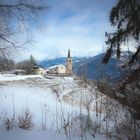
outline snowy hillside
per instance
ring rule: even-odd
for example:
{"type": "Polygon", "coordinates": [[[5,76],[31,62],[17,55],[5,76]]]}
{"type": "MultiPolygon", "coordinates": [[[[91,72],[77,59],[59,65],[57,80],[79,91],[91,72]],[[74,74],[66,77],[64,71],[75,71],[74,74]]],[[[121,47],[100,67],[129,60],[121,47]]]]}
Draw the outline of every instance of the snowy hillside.
{"type": "MultiPolygon", "coordinates": [[[[92,83],[86,83],[76,77],[68,77],[46,76],[46,77],[35,75],[26,76],[4,75],[0,75],[0,128],[1,130],[0,135],[0,139],[10,139],[10,137],[16,138],[15,132],[17,131],[21,133],[21,137],[25,134],[25,139],[31,138],[31,135],[37,134],[40,135],[40,134],[46,137],[48,136],[50,140],[57,139],[57,135],[59,134],[60,139],[80,139],[81,137],[91,139],[94,137],[98,140],[102,140],[107,139],[101,135],[105,130],[106,107],[110,108],[110,116],[119,116],[118,112],[120,113],[122,109],[121,105],[115,101],[108,107],[107,101],[113,100],[100,93],[99,93],[96,86],[92,83]],[[32,124],[27,134],[21,129],[18,128],[24,128],[19,124],[19,120],[23,119],[26,113],[30,116],[32,120],[32,124]],[[6,132],[7,126],[9,126],[9,129],[13,129],[7,136],[6,132]],[[11,126],[12,121],[15,124],[11,126]],[[7,119],[10,124],[7,124],[7,119]],[[52,132],[53,136],[50,136],[52,132]],[[98,129],[99,126],[100,132],[98,129]],[[41,132],[45,131],[46,133],[41,132]]],[[[108,131],[112,129],[112,124],[108,124],[108,131]]],[[[24,139],[19,136],[18,135],[19,139],[24,139]]]]}

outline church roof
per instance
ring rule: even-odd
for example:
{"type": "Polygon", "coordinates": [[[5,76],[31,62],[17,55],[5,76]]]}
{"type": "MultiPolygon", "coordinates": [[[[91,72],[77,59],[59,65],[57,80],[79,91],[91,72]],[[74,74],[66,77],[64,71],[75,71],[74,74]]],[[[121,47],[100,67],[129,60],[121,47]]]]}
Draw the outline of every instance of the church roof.
{"type": "Polygon", "coordinates": [[[48,69],[52,69],[60,67],[66,67],[62,64],[58,64],[60,65],[55,65],[48,68],[48,69]]]}

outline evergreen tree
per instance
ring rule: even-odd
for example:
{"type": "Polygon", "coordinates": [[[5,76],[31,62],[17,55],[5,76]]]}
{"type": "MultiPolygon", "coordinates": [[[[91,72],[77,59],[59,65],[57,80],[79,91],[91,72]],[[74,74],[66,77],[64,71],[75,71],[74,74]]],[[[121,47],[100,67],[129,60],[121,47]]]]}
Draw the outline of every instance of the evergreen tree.
{"type": "Polygon", "coordinates": [[[17,67],[18,69],[22,69],[26,71],[27,74],[33,74],[34,73],[34,69],[36,65],[37,66],[35,58],[34,59],[33,55],[30,55],[30,58],[27,60],[22,61],[18,63],[17,62],[17,67]]]}
{"type": "Polygon", "coordinates": [[[30,62],[32,66],[36,66],[37,65],[36,62],[35,57],[34,59],[33,55],[30,55],[30,62]]]}
{"type": "Polygon", "coordinates": [[[118,124],[118,133],[121,135],[117,138],[124,139],[120,136],[125,135],[127,139],[138,140],[140,139],[139,131],[140,129],[140,125],[137,120],[140,120],[140,104],[139,102],[140,98],[139,94],[140,88],[140,63],[135,67],[131,67],[136,62],[140,62],[140,0],[118,0],[117,4],[111,9],[110,14],[110,21],[111,25],[116,27],[117,30],[113,33],[106,33],[107,40],[106,43],[109,46],[105,55],[102,62],[107,63],[111,57],[114,51],[116,51],[117,56],[119,59],[121,52],[120,47],[124,42],[133,40],[137,46],[133,46],[136,48],[136,52],[132,56],[129,61],[127,65],[127,66],[134,69],[130,69],[130,72],[128,76],[121,81],[119,87],[117,87],[119,92],[123,93],[125,95],[125,99],[123,99],[122,103],[126,105],[131,115],[128,117],[126,117],[126,121],[122,120],[122,129],[118,124]]]}
{"type": "Polygon", "coordinates": [[[106,43],[109,47],[103,59],[103,63],[107,63],[109,60],[114,50],[115,51],[116,51],[118,59],[120,56],[121,52],[120,47],[123,42],[133,40],[135,41],[137,45],[135,46],[133,46],[137,48],[137,50],[129,62],[130,65],[132,65],[135,61],[140,59],[139,57],[140,51],[140,0],[118,0],[118,3],[114,6],[110,12],[110,21],[111,25],[116,27],[118,29],[113,33],[106,33],[107,40],[106,43]]]}

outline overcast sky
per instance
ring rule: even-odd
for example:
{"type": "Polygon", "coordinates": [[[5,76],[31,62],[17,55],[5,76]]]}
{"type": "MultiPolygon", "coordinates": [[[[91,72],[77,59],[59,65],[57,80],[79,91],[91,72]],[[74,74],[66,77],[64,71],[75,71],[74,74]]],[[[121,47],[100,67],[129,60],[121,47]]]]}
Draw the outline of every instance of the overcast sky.
{"type": "Polygon", "coordinates": [[[105,47],[105,31],[111,31],[111,29],[109,21],[109,12],[114,4],[116,0],[48,0],[48,6],[51,6],[41,18],[43,19],[41,25],[36,27],[35,29],[33,26],[32,33],[32,37],[29,38],[31,38],[35,41],[32,46],[26,48],[26,46],[19,54],[22,59],[26,58],[31,54],[38,60],[54,58],[59,57],[67,56],[67,52],[69,48],[71,51],[72,56],[82,57],[83,56],[93,56],[98,54],[101,53],[103,46],[105,47]]]}

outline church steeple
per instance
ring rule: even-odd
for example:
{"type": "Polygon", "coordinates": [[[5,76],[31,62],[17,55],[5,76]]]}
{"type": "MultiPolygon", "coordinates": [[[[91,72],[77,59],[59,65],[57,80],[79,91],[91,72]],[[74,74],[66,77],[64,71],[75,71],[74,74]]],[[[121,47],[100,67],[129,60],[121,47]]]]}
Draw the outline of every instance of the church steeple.
{"type": "Polygon", "coordinates": [[[71,57],[70,50],[69,48],[68,53],[68,58],[70,58],[71,57]]]}
{"type": "Polygon", "coordinates": [[[68,53],[66,65],[66,74],[72,74],[72,60],[70,52],[70,48],[68,51],[68,53]]]}

